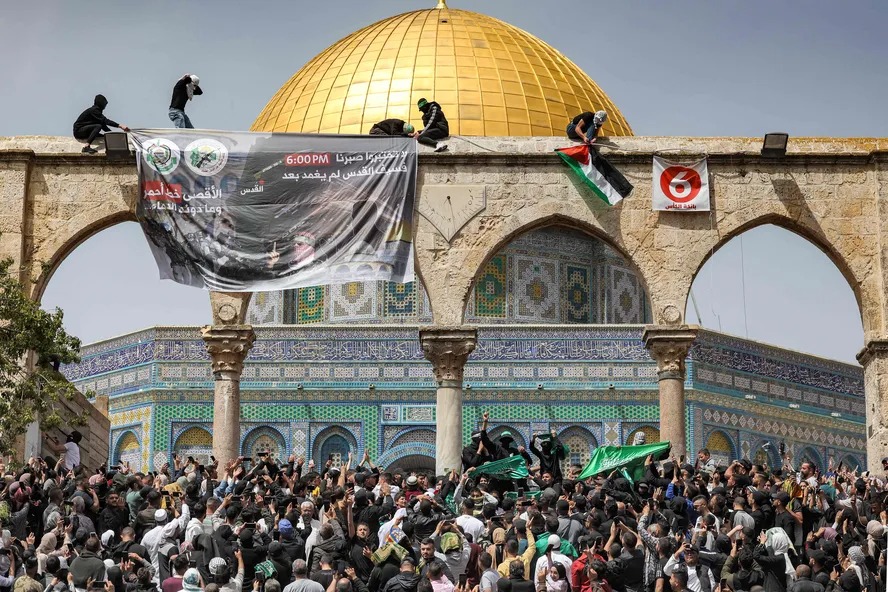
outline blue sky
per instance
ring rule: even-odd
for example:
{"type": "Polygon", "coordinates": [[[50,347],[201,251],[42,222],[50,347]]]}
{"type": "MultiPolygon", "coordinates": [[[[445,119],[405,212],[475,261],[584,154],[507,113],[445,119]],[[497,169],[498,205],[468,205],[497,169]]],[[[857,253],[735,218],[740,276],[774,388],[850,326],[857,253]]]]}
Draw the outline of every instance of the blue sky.
{"type": "MultiPolygon", "coordinates": [[[[883,104],[888,92],[888,49],[883,32],[888,19],[888,3],[855,1],[839,4],[817,0],[718,2],[674,0],[670,2],[605,1],[449,0],[450,7],[484,12],[529,31],[559,49],[588,73],[620,108],[637,135],[759,136],[768,131],[787,131],[793,136],[888,136],[883,104]]],[[[77,114],[101,91],[110,99],[107,115],[133,127],[169,127],[166,112],[172,83],[185,71],[200,74],[206,94],[188,108],[197,127],[246,130],[274,92],[314,55],[354,30],[400,12],[434,6],[435,0],[344,0],[340,2],[268,1],[156,1],[150,3],[92,0],[88,3],[62,1],[22,2],[6,8],[0,22],[0,45],[9,57],[1,62],[0,135],[67,135],[77,114]]],[[[763,228],[744,234],[742,275],[740,241],[734,240],[715,255],[699,274],[694,290],[703,325],[801,350],[850,361],[863,344],[859,313],[849,286],[824,255],[802,239],[779,229],[763,228]]],[[[77,249],[61,266],[49,286],[43,304],[65,308],[68,328],[88,342],[156,324],[201,324],[209,321],[207,293],[157,280],[157,272],[137,225],[126,224],[104,231],[77,249]]]]}

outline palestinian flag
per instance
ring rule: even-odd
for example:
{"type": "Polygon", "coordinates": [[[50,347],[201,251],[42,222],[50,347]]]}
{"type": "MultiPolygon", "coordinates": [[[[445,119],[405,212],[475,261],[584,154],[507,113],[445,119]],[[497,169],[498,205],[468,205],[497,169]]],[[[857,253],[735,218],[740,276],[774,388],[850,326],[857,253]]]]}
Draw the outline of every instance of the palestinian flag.
{"type": "Polygon", "coordinates": [[[597,150],[591,149],[589,145],[581,144],[566,148],[554,150],[563,160],[592,190],[597,196],[610,205],[614,205],[632,193],[633,187],[620,172],[609,163],[597,150]]]}

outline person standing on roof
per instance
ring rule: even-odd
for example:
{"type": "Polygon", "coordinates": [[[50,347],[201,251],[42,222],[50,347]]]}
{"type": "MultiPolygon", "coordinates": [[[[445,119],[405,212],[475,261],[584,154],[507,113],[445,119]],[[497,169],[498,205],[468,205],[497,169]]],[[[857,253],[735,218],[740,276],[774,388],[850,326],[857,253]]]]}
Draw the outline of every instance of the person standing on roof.
{"type": "Polygon", "coordinates": [[[199,85],[200,81],[198,75],[186,74],[177,81],[173,89],[171,103],[169,109],[169,118],[174,124],[176,128],[183,128],[192,129],[194,128],[189,117],[184,110],[188,101],[192,100],[194,95],[199,95],[203,94],[202,90],[199,85]]]}
{"type": "Polygon", "coordinates": [[[421,98],[417,104],[418,108],[423,114],[422,118],[424,127],[422,130],[416,131],[413,135],[419,143],[434,147],[436,152],[441,152],[447,150],[447,144],[438,144],[438,140],[442,140],[449,136],[449,125],[441,107],[437,102],[421,98]]]}

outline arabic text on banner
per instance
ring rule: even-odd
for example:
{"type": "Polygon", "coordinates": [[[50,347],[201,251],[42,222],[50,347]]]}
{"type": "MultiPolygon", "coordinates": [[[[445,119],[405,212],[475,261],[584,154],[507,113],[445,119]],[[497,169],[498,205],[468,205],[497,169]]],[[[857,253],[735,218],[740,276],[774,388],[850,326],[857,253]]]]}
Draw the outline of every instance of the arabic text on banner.
{"type": "Polygon", "coordinates": [[[415,142],[412,138],[252,133],[178,129],[174,130],[141,130],[131,133],[137,152],[140,197],[136,213],[163,278],[208,290],[257,292],[353,281],[386,280],[401,283],[413,281],[413,254],[412,233],[417,164],[415,142]]]}
{"type": "Polygon", "coordinates": [[[710,211],[710,192],[707,161],[705,158],[691,165],[684,165],[671,162],[655,156],[653,160],[652,185],[653,211],[710,211]]]}

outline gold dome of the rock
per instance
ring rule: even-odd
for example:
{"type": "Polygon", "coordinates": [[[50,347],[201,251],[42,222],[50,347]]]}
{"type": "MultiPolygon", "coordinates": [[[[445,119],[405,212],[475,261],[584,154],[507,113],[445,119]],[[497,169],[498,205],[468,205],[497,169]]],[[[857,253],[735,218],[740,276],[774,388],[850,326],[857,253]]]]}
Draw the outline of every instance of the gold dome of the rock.
{"type": "Polygon", "coordinates": [[[601,135],[633,135],[630,127],[614,104],[586,74],[557,50],[526,32],[497,19],[479,13],[449,8],[441,0],[436,8],[409,12],[379,21],[344,38],[314,58],[283,85],[254,121],[252,131],[366,134],[374,123],[387,118],[401,118],[421,129],[421,115],[415,104],[421,96],[440,103],[448,120],[452,135],[481,136],[538,136],[563,135],[569,119],[583,111],[607,110],[609,117],[601,135]]]}

